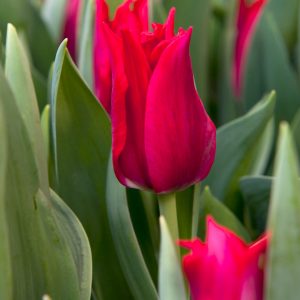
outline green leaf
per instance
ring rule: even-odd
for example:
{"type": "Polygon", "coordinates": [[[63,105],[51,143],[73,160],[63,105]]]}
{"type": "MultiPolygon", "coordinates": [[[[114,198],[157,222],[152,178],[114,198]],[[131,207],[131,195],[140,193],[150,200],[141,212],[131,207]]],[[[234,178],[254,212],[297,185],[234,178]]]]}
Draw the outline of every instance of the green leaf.
{"type": "Polygon", "coordinates": [[[130,213],[131,221],[141,250],[146,264],[152,279],[155,283],[157,280],[158,268],[157,255],[159,247],[159,242],[158,205],[155,195],[150,192],[143,191],[134,189],[126,189],[127,195],[128,206],[130,213]]]}
{"type": "Polygon", "coordinates": [[[93,86],[93,50],[94,28],[94,23],[95,5],[94,0],[87,0],[86,8],[84,14],[82,24],[82,32],[80,40],[79,51],[79,57],[78,64],[80,72],[90,88],[94,87],[93,86]]]}
{"type": "MultiPolygon", "coordinates": [[[[39,166],[35,157],[35,146],[31,140],[33,128],[23,114],[20,104],[14,97],[0,68],[0,100],[1,122],[0,130],[2,145],[0,152],[0,174],[4,175],[0,187],[0,207],[5,209],[0,211],[4,216],[0,223],[0,232],[3,238],[0,247],[1,256],[0,261],[0,274],[8,274],[4,279],[0,276],[0,286],[8,284],[4,289],[0,291],[1,299],[4,292],[3,299],[40,299],[45,293],[56,299],[90,299],[91,282],[89,274],[91,270],[91,259],[88,241],[79,222],[67,207],[63,207],[65,216],[58,219],[57,208],[53,206],[48,186],[42,186],[42,189],[38,170],[39,166]],[[7,259],[4,263],[3,259],[7,259]]],[[[39,127],[40,123],[35,123],[35,127],[39,127]]],[[[31,122],[35,122],[34,115],[31,122]]],[[[31,106],[30,101],[27,106],[31,106]]]]}
{"type": "Polygon", "coordinates": [[[240,186],[246,208],[249,214],[250,222],[250,227],[254,238],[258,237],[265,231],[266,227],[267,217],[269,205],[270,193],[272,182],[272,177],[260,176],[254,176],[252,177],[246,177],[242,178],[240,182],[240,186]]]}
{"type": "Polygon", "coordinates": [[[33,81],[31,76],[29,63],[24,49],[19,39],[15,29],[12,25],[8,25],[6,47],[5,74],[14,94],[19,109],[22,113],[22,117],[28,133],[29,135],[30,141],[33,146],[34,156],[37,161],[36,163],[38,168],[39,178],[43,192],[46,194],[48,193],[48,182],[47,167],[44,144],[43,144],[41,127],[36,124],[40,124],[39,111],[33,81]]]}
{"type": "Polygon", "coordinates": [[[208,83],[208,59],[209,21],[211,13],[211,0],[184,0],[186,1],[178,0],[163,0],[167,11],[174,6],[176,9],[176,19],[175,19],[177,27],[189,28],[188,27],[193,25],[193,32],[191,44],[191,54],[196,85],[197,85],[199,92],[203,101],[207,100],[208,89],[207,91],[208,83]],[[188,11],[188,17],[186,16],[188,11]]]}
{"type": "Polygon", "coordinates": [[[30,49],[35,67],[45,76],[47,76],[48,70],[55,54],[55,46],[43,21],[40,16],[39,12],[35,6],[31,2],[33,1],[17,0],[1,0],[0,21],[0,30],[4,35],[8,23],[11,23],[24,33],[29,43],[30,49]]]}
{"type": "Polygon", "coordinates": [[[272,92],[267,95],[249,112],[244,116],[229,123],[223,126],[217,130],[217,148],[215,161],[209,175],[204,183],[210,187],[213,194],[230,208],[240,215],[242,210],[242,202],[237,195],[239,182],[240,177],[247,175],[262,173],[268,161],[268,157],[270,146],[272,142],[272,134],[265,132],[274,129],[268,125],[272,118],[275,102],[275,93],[272,92]],[[262,155],[263,153],[264,161],[262,161],[262,155]]]}
{"type": "Polygon", "coordinates": [[[293,47],[296,39],[297,29],[297,20],[299,8],[299,0],[290,0],[289,5],[285,5],[285,3],[280,0],[273,0],[268,3],[268,10],[271,12],[278,27],[285,40],[285,43],[291,48],[293,47]]]}
{"type": "Polygon", "coordinates": [[[50,104],[46,105],[42,113],[41,118],[41,126],[45,148],[47,161],[49,160],[50,142],[50,104]]]}
{"type": "Polygon", "coordinates": [[[280,132],[275,163],[274,181],[272,187],[270,207],[268,220],[267,231],[271,233],[271,238],[267,255],[267,267],[265,293],[267,300],[288,299],[297,299],[300,292],[300,288],[298,279],[300,276],[300,221],[299,217],[300,211],[300,188],[298,179],[299,175],[298,170],[298,162],[296,154],[295,147],[290,129],[288,123],[282,123],[280,127],[280,132]]]}
{"type": "Polygon", "coordinates": [[[272,89],[276,90],[277,97],[275,115],[276,121],[286,120],[291,121],[300,106],[300,86],[298,82],[296,74],[291,65],[288,51],[283,39],[278,30],[277,25],[271,15],[266,12],[263,16],[257,30],[256,35],[249,52],[249,57],[246,69],[244,99],[247,108],[252,107],[265,92],[272,89]]]}
{"type": "Polygon", "coordinates": [[[130,299],[130,293],[116,254],[108,222],[105,198],[107,168],[111,144],[110,123],[104,110],[95,98],[78,72],[66,49],[66,42],[63,42],[58,50],[54,65],[52,78],[50,119],[51,125],[51,159],[53,167],[51,179],[54,189],[74,211],[84,226],[90,241],[93,253],[93,284],[94,292],[97,298],[112,299],[130,299]]]}
{"type": "Polygon", "coordinates": [[[78,277],[78,281],[80,289],[80,299],[90,299],[91,292],[92,272],[92,259],[91,250],[89,246],[88,238],[81,224],[75,215],[71,210],[55,192],[51,190],[51,204],[53,205],[54,215],[56,221],[59,225],[61,234],[68,244],[74,261],[76,262],[76,266],[78,277]]]}
{"type": "Polygon", "coordinates": [[[160,217],[160,222],[161,240],[160,247],[159,270],[159,300],[183,300],[187,299],[184,281],[179,260],[176,249],[171,236],[166,222],[164,217],[160,217]]]}
{"type": "Polygon", "coordinates": [[[230,210],[223,204],[211,194],[209,187],[205,187],[205,188],[201,196],[200,202],[199,219],[199,234],[203,241],[206,233],[206,216],[210,215],[220,224],[228,228],[244,239],[244,241],[248,242],[251,240],[249,234],[240,222],[230,210]]]}
{"type": "Polygon", "coordinates": [[[116,250],[118,255],[125,275],[132,292],[135,299],[157,299],[157,293],[143,257],[134,231],[129,212],[126,194],[126,189],[116,180],[111,163],[108,171],[107,192],[107,202],[108,216],[116,250]]]}

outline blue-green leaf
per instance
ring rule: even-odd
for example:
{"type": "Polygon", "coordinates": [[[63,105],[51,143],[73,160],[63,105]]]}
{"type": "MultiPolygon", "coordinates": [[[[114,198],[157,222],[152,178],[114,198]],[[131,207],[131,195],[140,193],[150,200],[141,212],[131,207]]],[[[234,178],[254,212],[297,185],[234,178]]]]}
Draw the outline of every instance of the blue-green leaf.
{"type": "Polygon", "coordinates": [[[266,283],[265,292],[267,300],[292,299],[297,299],[300,292],[300,288],[298,280],[300,276],[300,221],[299,217],[300,211],[300,187],[298,179],[299,175],[298,170],[298,162],[295,147],[290,129],[288,123],[282,123],[280,127],[280,132],[275,163],[274,181],[272,187],[271,198],[267,229],[270,234],[270,243],[268,248],[266,274],[266,283]]]}

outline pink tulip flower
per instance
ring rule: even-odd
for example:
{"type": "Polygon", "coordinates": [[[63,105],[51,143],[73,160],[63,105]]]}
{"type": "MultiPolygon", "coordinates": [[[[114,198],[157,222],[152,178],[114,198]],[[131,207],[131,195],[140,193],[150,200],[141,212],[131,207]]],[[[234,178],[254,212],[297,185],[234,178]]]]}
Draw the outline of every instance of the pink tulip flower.
{"type": "Polygon", "coordinates": [[[265,235],[256,242],[248,245],[235,234],[226,228],[217,224],[211,217],[207,217],[207,237],[204,243],[197,238],[191,241],[180,241],[178,244],[192,251],[183,257],[183,269],[189,284],[193,300],[263,300],[264,266],[265,256],[267,244],[267,236],[265,235]]]}
{"type": "Polygon", "coordinates": [[[173,191],[187,187],[205,178],[209,171],[214,160],[216,143],[216,132],[215,127],[206,112],[195,87],[189,50],[192,31],[191,27],[187,30],[180,29],[178,33],[174,34],[174,21],[175,9],[171,10],[165,24],[153,24],[153,31],[148,31],[148,9],[146,0],[127,0],[118,8],[114,19],[110,20],[108,16],[108,8],[104,0],[97,0],[94,54],[95,89],[97,97],[110,116],[112,124],[112,147],[114,171],[119,181],[126,186],[152,190],[157,193],[163,193],[173,191]]]}

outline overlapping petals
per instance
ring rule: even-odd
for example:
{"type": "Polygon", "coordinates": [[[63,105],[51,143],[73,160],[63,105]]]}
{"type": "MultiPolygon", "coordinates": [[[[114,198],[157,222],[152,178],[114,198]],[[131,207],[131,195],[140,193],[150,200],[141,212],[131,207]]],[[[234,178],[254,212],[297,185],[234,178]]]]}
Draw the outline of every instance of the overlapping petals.
{"type": "Polygon", "coordinates": [[[111,117],[113,141],[112,147],[114,170],[120,182],[127,186],[150,189],[158,193],[162,193],[184,188],[204,178],[208,173],[214,160],[215,150],[215,128],[208,116],[199,97],[195,87],[189,51],[192,29],[185,30],[181,29],[174,35],[174,23],[175,9],[171,10],[165,24],[152,24],[153,32],[148,32],[147,4],[145,0],[127,1],[119,7],[113,21],[109,21],[107,6],[103,0],[98,0],[97,7],[94,54],[95,70],[95,88],[98,98],[111,117]]]}
{"type": "Polygon", "coordinates": [[[221,299],[226,300],[263,300],[264,263],[267,244],[267,236],[264,236],[255,243],[248,245],[228,229],[219,225],[210,217],[207,220],[207,237],[204,243],[197,239],[190,241],[182,241],[178,243],[182,246],[192,251],[183,258],[183,268],[189,283],[193,300],[217,300],[221,299]]]}

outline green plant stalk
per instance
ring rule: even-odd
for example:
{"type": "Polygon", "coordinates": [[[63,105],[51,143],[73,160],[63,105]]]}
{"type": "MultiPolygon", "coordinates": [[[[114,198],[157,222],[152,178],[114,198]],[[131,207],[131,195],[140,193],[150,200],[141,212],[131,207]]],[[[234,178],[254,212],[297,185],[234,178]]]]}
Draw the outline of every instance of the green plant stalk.
{"type": "Polygon", "coordinates": [[[159,208],[161,217],[163,215],[165,219],[171,234],[172,238],[175,243],[179,239],[178,222],[177,217],[176,198],[176,194],[174,193],[168,193],[170,194],[166,194],[158,195],[159,208]]]}

